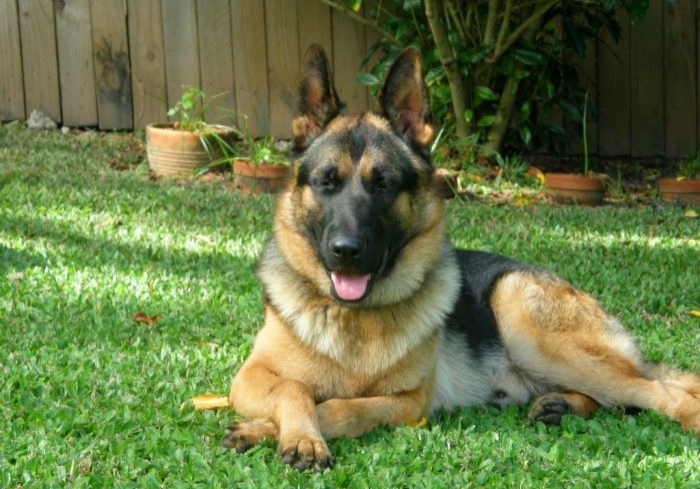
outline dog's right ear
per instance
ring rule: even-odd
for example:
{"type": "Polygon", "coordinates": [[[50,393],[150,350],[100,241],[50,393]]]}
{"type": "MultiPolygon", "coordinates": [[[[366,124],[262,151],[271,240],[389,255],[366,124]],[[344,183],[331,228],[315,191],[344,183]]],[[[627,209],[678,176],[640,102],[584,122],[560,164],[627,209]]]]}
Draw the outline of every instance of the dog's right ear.
{"type": "Polygon", "coordinates": [[[312,44],[308,48],[304,58],[299,89],[298,117],[294,119],[292,125],[295,147],[301,149],[306,148],[313,138],[318,135],[329,121],[338,115],[342,106],[334,87],[329,61],[322,47],[317,44],[312,44]]]}

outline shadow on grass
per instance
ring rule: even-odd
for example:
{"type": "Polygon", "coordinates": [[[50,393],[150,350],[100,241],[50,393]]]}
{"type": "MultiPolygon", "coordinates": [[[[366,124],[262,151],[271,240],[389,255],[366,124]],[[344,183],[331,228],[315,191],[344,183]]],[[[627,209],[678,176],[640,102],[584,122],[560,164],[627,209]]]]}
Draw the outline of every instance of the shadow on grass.
{"type": "MultiPolygon", "coordinates": [[[[20,250],[14,249],[0,243],[0,273],[6,272],[10,270],[21,271],[28,268],[39,267],[43,267],[47,264],[45,258],[35,253],[30,253],[20,250]]],[[[3,229],[0,223],[0,230],[3,229]]]]}
{"type": "MultiPolygon", "coordinates": [[[[69,247],[71,251],[69,255],[64,251],[54,250],[51,254],[68,256],[72,266],[79,268],[88,268],[109,267],[121,271],[133,270],[135,266],[150,264],[166,265],[164,271],[175,274],[190,273],[207,276],[223,269],[246,270],[253,272],[256,259],[242,253],[238,255],[223,251],[219,252],[205,251],[197,252],[171,249],[153,244],[146,245],[119,243],[96,234],[92,235],[76,232],[68,227],[59,225],[53,222],[38,218],[7,217],[0,222],[0,231],[29,240],[40,238],[48,240],[57,245],[69,247]]],[[[44,265],[46,261],[28,253],[0,246],[0,256],[9,255],[8,264],[18,263],[23,268],[44,265]]]]}

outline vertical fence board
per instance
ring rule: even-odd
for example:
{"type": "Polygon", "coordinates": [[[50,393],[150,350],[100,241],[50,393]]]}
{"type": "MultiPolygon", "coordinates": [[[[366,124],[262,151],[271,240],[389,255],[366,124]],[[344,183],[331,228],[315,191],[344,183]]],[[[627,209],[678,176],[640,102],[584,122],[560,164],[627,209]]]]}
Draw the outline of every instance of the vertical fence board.
{"type": "Polygon", "coordinates": [[[0,2],[0,58],[3,62],[0,71],[0,121],[20,119],[25,119],[24,92],[18,14],[15,0],[0,2]]]}
{"type": "Polygon", "coordinates": [[[629,14],[618,9],[617,18],[621,28],[622,38],[617,45],[606,31],[598,45],[598,98],[599,120],[598,132],[599,154],[605,156],[615,156],[628,155],[630,148],[630,25],[629,14]]]}
{"type": "Polygon", "coordinates": [[[367,109],[367,92],[364,86],[357,81],[357,75],[360,70],[360,65],[366,51],[363,26],[353,20],[343,13],[333,10],[332,17],[333,53],[334,61],[336,86],[341,100],[346,103],[350,112],[359,112],[367,109]]]}
{"type": "Polygon", "coordinates": [[[667,157],[686,157],[697,148],[697,114],[696,46],[695,17],[696,9],[695,2],[685,1],[664,4],[665,10],[665,34],[664,47],[666,64],[665,69],[665,115],[664,120],[666,131],[665,153],[667,157]]]}
{"type": "Polygon", "coordinates": [[[200,87],[199,59],[197,33],[196,13],[194,0],[162,0],[163,35],[165,54],[166,81],[168,106],[172,107],[182,96],[184,86],[189,85],[200,87]]]}
{"type": "Polygon", "coordinates": [[[20,34],[22,46],[22,57],[25,94],[25,104],[27,116],[35,109],[41,110],[55,121],[61,121],[60,93],[57,60],[55,21],[53,0],[19,0],[20,34]]]}
{"type": "Polygon", "coordinates": [[[332,61],[332,47],[331,14],[330,7],[317,0],[298,0],[297,6],[298,14],[299,44],[299,59],[302,60],[307,48],[313,43],[317,43],[322,46],[325,51],[332,61]]]}
{"type": "Polygon", "coordinates": [[[99,122],[99,128],[128,129],[133,128],[132,98],[132,88],[127,29],[127,14],[124,0],[102,0],[98,2],[91,2],[92,26],[92,36],[99,122]]]}
{"type": "Polygon", "coordinates": [[[239,123],[242,116],[247,116],[249,129],[254,136],[261,136],[269,134],[270,127],[267,70],[267,59],[265,41],[265,19],[264,2],[257,0],[232,0],[231,7],[232,30],[235,48],[234,61],[234,69],[239,123]]]}
{"type": "Polygon", "coordinates": [[[128,0],[128,24],[131,67],[134,127],[141,128],[145,127],[148,123],[164,121],[167,109],[164,55],[160,0],[128,0]]]}
{"type": "MultiPolygon", "coordinates": [[[[298,65],[308,45],[316,41],[325,48],[334,67],[337,89],[351,111],[364,110],[374,102],[357,78],[361,61],[378,34],[317,0],[4,0],[0,4],[0,120],[22,119],[34,108],[67,125],[94,125],[107,129],[141,127],[147,123],[164,120],[167,107],[179,98],[182,84],[197,84],[210,96],[222,93],[212,105],[250,116],[251,132],[256,136],[272,134],[278,137],[289,137],[289,121],[295,112],[298,65]]],[[[623,38],[617,46],[605,33],[600,41],[587,44],[587,56],[578,62],[579,76],[589,93],[589,153],[607,156],[649,157],[653,156],[684,157],[696,150],[700,139],[700,16],[700,0],[671,2],[650,2],[648,16],[638,25],[630,27],[628,15],[619,13],[623,38]]],[[[580,136],[567,127],[573,153],[581,153],[580,136]]],[[[223,119],[211,109],[206,115],[213,123],[223,119]]],[[[366,0],[364,9],[373,9],[382,0],[366,0]]]]}
{"type": "Polygon", "coordinates": [[[63,124],[67,126],[92,126],[97,125],[97,113],[91,37],[90,9],[89,0],[66,0],[56,3],[56,35],[61,93],[61,103],[63,119],[63,124]]]}
{"type": "Polygon", "coordinates": [[[663,4],[659,2],[650,2],[647,16],[638,24],[631,27],[631,105],[632,109],[631,126],[631,155],[635,157],[657,155],[662,155],[664,151],[664,99],[662,95],[664,91],[664,75],[663,70],[664,56],[663,39],[664,35],[663,4]]]}
{"type": "Polygon", "coordinates": [[[200,67],[201,75],[201,87],[208,99],[214,97],[207,105],[205,116],[208,122],[229,124],[235,122],[236,100],[234,78],[232,37],[231,28],[229,0],[197,0],[197,13],[200,67]]]}
{"type": "Polygon", "coordinates": [[[291,138],[291,121],[296,114],[297,96],[297,74],[299,67],[299,36],[297,20],[298,15],[296,2],[287,0],[267,0],[265,9],[266,21],[270,119],[270,130],[276,137],[291,138]]]}

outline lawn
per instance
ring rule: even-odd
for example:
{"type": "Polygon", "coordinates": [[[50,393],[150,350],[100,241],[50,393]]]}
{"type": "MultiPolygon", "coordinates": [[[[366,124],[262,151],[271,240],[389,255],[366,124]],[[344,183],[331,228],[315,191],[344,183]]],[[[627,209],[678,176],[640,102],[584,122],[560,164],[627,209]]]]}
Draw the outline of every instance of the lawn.
{"type": "MultiPolygon", "coordinates": [[[[273,203],[270,197],[244,198],[215,181],[196,185],[150,181],[141,167],[121,172],[105,163],[129,156],[128,138],[96,133],[64,135],[59,132],[31,133],[17,124],[0,128],[0,487],[386,487],[462,487],[479,483],[497,487],[700,487],[700,441],[673,422],[650,411],[626,417],[620,411],[600,410],[589,420],[566,418],[560,428],[527,423],[524,409],[470,408],[438,415],[422,428],[381,428],[356,439],[341,439],[330,442],[336,468],[322,473],[298,473],[280,462],[270,441],[240,456],[222,447],[222,431],[235,416],[230,411],[193,411],[188,398],[205,392],[226,393],[231,377],[250,350],[252,339],[262,320],[261,291],[254,275],[257,257],[270,233],[273,203]],[[160,318],[154,325],[131,321],[138,310],[160,318]]],[[[649,358],[700,372],[700,321],[689,312],[700,307],[700,220],[675,207],[603,207],[594,209],[545,205],[496,205],[487,201],[447,204],[450,234],[457,245],[499,252],[551,269],[597,297],[632,330],[649,358]]]]}

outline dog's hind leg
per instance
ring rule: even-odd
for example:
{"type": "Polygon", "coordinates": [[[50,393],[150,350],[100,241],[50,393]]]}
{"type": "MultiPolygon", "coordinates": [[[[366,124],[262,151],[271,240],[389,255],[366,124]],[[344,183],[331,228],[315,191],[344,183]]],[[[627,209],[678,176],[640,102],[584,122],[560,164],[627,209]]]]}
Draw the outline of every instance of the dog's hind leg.
{"type": "Polygon", "coordinates": [[[690,373],[677,373],[662,367],[652,367],[645,361],[629,334],[616,319],[607,314],[594,299],[551,274],[527,270],[509,273],[498,280],[491,293],[490,301],[505,348],[514,366],[540,384],[566,392],[580,393],[605,406],[629,406],[654,409],[679,421],[684,428],[690,428],[700,435],[700,378],[690,373]]]}
{"type": "Polygon", "coordinates": [[[558,393],[553,392],[537,397],[533,402],[527,417],[536,421],[541,421],[547,424],[560,424],[562,415],[571,414],[583,417],[587,417],[600,407],[599,403],[590,397],[577,392],[558,393]]]}

